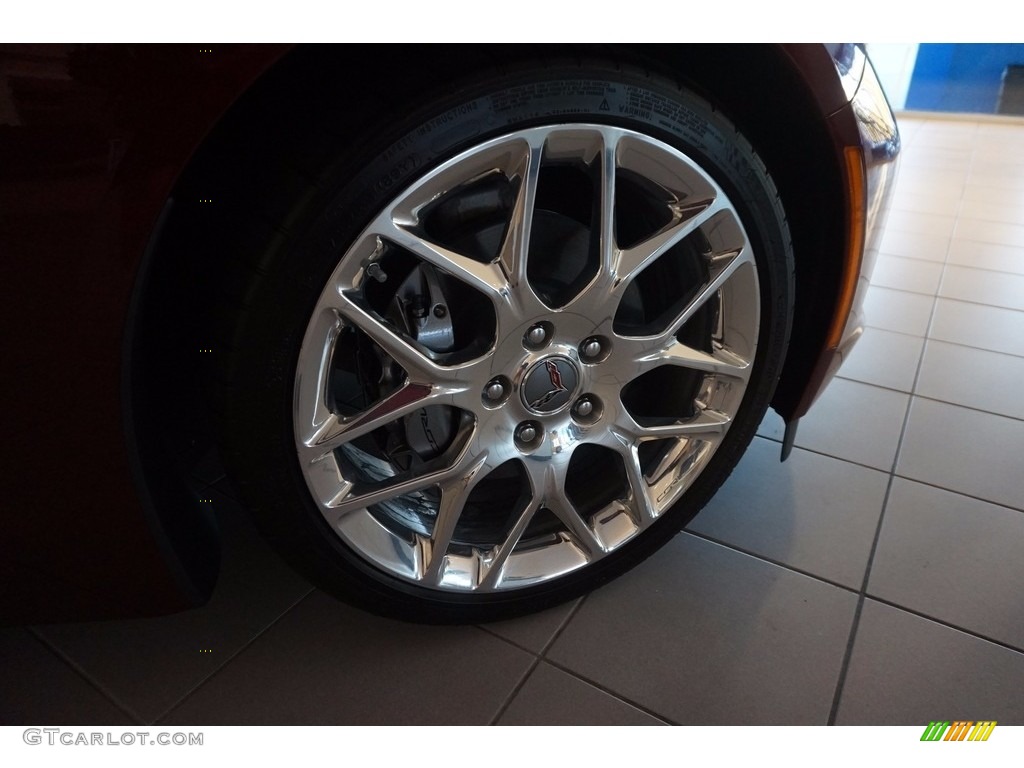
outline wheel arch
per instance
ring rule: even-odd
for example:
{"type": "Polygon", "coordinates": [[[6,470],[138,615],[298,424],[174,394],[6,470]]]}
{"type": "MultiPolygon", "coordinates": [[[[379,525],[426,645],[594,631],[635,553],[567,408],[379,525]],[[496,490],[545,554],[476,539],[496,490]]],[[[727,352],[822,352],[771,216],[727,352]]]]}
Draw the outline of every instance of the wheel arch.
{"type": "Polygon", "coordinates": [[[762,158],[779,191],[792,237],[795,269],[795,304],[789,348],[772,405],[786,420],[801,415],[797,411],[814,374],[814,366],[826,344],[828,329],[838,306],[846,238],[843,145],[860,145],[852,115],[842,109],[849,103],[828,48],[816,45],[718,45],[638,46],[634,50],[657,60],[652,65],[668,66],[686,84],[725,111],[762,158]]]}
{"type": "MultiPolygon", "coordinates": [[[[642,65],[679,80],[725,111],[762,157],[781,194],[792,236],[795,261],[796,304],[789,350],[773,404],[787,418],[795,409],[825,342],[827,330],[838,303],[845,238],[842,143],[858,143],[852,120],[836,114],[848,102],[827,48],[821,45],[695,45],[577,46],[559,49],[557,57],[542,46],[404,46],[368,62],[362,47],[296,47],[264,74],[216,124],[182,173],[174,194],[178,205],[160,238],[180,239],[182,232],[201,230],[208,245],[235,214],[225,202],[199,211],[195,199],[209,199],[213,189],[229,194],[252,183],[282,189],[317,180],[317,146],[281,163],[268,156],[288,124],[313,119],[310,105],[321,112],[324,142],[359,139],[351,117],[389,109],[417,91],[417,84],[400,75],[414,65],[421,78],[437,83],[456,78],[470,68],[496,68],[528,59],[605,58],[642,65]],[[240,157],[255,151],[274,166],[259,178],[233,177],[240,157]],[[323,82],[345,83],[325,99],[323,82]]],[[[230,255],[193,248],[207,266],[221,266],[230,255]]],[[[273,210],[255,212],[257,218],[275,219],[273,210]]],[[[208,282],[223,285],[224,274],[213,274],[208,282]]],[[[221,298],[206,296],[202,310],[221,298]]]]}

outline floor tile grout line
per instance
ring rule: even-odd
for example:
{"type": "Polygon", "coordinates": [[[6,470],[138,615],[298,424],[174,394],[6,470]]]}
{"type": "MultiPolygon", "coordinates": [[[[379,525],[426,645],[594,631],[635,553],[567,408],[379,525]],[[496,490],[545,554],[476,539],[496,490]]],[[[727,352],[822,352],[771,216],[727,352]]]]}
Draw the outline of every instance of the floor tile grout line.
{"type": "MultiPolygon", "coordinates": [[[[923,338],[927,341],[934,341],[949,345],[972,350],[1019,359],[1024,359],[1024,355],[1019,355],[1009,352],[989,349],[940,338],[938,337],[925,336],[917,338],[923,338]]],[[[946,297],[937,297],[941,299],[946,297]]],[[[989,305],[980,305],[983,306],[991,306],[989,305]]]]}
{"type": "MultiPolygon", "coordinates": [[[[850,382],[869,385],[895,393],[905,395],[911,395],[910,391],[879,383],[862,379],[854,378],[849,375],[841,375],[837,373],[834,378],[850,382]]],[[[924,337],[920,337],[924,341],[924,337]]]]}
{"type": "MultiPolygon", "coordinates": [[[[869,293],[873,290],[879,289],[903,292],[913,294],[917,296],[923,296],[930,297],[935,295],[935,292],[925,291],[871,282],[868,289],[869,293]]],[[[920,334],[915,334],[872,325],[866,322],[865,327],[914,337],[921,338],[920,334]]],[[[941,270],[943,266],[937,262],[926,262],[934,264],[940,267],[940,279],[941,277],[941,270]]],[[[891,257],[894,258],[905,258],[903,257],[891,257]]]]}
{"type": "MultiPolygon", "coordinates": [[[[906,166],[907,172],[898,174],[897,184],[900,181],[918,181],[931,178],[940,180],[949,183],[963,183],[970,172],[969,168],[934,167],[930,168],[925,165],[912,163],[906,166]]],[[[921,151],[929,151],[933,149],[949,149],[944,147],[929,147],[921,151]]],[[[903,171],[902,163],[900,170],[903,171]]]]}
{"type": "Polygon", "coordinates": [[[955,214],[929,212],[900,209],[894,207],[889,210],[882,236],[891,232],[904,236],[946,238],[951,238],[956,216],[955,214]],[[932,221],[912,221],[916,218],[934,220],[932,221]]]}
{"type": "Polygon", "coordinates": [[[538,652],[514,640],[507,637],[492,629],[486,624],[471,625],[489,635],[515,648],[535,657],[539,656],[538,652]]]}
{"type": "MultiPolygon", "coordinates": [[[[927,216],[935,216],[943,218],[955,218],[956,213],[947,213],[951,204],[960,202],[958,197],[955,201],[949,194],[922,194],[915,191],[913,187],[928,187],[928,185],[916,184],[912,182],[901,188],[899,184],[894,188],[892,202],[889,210],[890,214],[899,223],[900,218],[914,215],[927,216]],[[905,207],[911,204],[920,207],[905,207]]],[[[892,230],[912,234],[928,234],[928,232],[915,232],[908,229],[892,230]]]]}
{"type": "Polygon", "coordinates": [[[497,725],[500,719],[505,713],[542,661],[539,656],[534,655],[528,668],[514,685],[509,693],[499,706],[492,717],[486,725],[493,726],[497,725]]]}
{"type": "MultiPolygon", "coordinates": [[[[982,147],[977,140],[978,132],[976,129],[975,134],[971,140],[971,160],[968,166],[968,180],[975,171],[980,169],[983,164],[991,164],[993,161],[986,160],[982,162],[979,158],[979,151],[982,147]]],[[[1000,158],[999,164],[1003,169],[1008,165],[1020,165],[1020,162],[1009,162],[1004,158],[1000,158]]]]}
{"type": "MultiPolygon", "coordinates": [[[[1024,271],[1017,272],[1009,269],[998,269],[988,266],[979,266],[975,264],[966,264],[956,261],[940,261],[888,251],[881,247],[879,251],[879,257],[884,256],[889,259],[902,259],[906,261],[919,261],[925,264],[934,264],[939,267],[947,265],[962,267],[966,269],[975,269],[981,272],[987,272],[991,274],[1007,274],[1015,278],[1024,278],[1024,271]]],[[[999,248],[1009,248],[1021,252],[1021,259],[1024,260],[1024,246],[1009,246],[998,243],[980,243],[975,241],[957,240],[956,243],[975,246],[995,246],[999,248]]],[[[884,288],[889,291],[899,291],[927,296],[932,295],[922,291],[914,291],[904,288],[895,288],[875,283],[868,283],[873,288],[884,288]]],[[[948,245],[954,244],[951,237],[948,245]]]]}
{"type": "Polygon", "coordinates": [[[91,687],[99,693],[114,706],[134,721],[135,725],[148,725],[145,719],[117,697],[113,692],[109,691],[82,666],[69,655],[42,634],[35,627],[29,626],[24,628],[41,644],[61,661],[69,667],[91,687]]]}
{"type": "Polygon", "coordinates": [[[668,725],[682,725],[662,714],[623,695],[592,679],[580,674],[562,663],[545,658],[545,663],[598,690],[668,725]]]}
{"type": "MultiPolygon", "coordinates": [[[[1010,307],[998,304],[954,296],[944,295],[943,290],[950,268],[976,269],[975,268],[946,261],[943,265],[938,288],[935,295],[937,300],[984,307],[1011,312],[1018,312],[1024,314],[1024,308],[1010,307]]],[[[991,270],[993,274],[1015,277],[1019,277],[1024,281],[1024,274],[1010,273],[991,270]]]]}
{"type": "MultiPolygon", "coordinates": [[[[1001,241],[981,240],[956,234],[955,227],[951,234],[930,234],[933,238],[945,240],[947,245],[991,246],[1024,252],[1024,244],[1001,241]]],[[[897,253],[886,247],[885,235],[889,232],[898,232],[902,236],[919,239],[928,236],[929,232],[912,231],[895,227],[891,229],[887,228],[883,229],[882,240],[879,244],[879,256],[889,256],[893,258],[929,262],[933,264],[944,263],[935,259],[931,259],[920,256],[909,256],[903,253],[897,253]]],[[[980,219],[973,216],[964,216],[967,221],[976,221],[983,224],[995,224],[1003,226],[1024,226],[1023,222],[1003,221],[994,221],[990,219],[980,219]]],[[[962,266],[971,269],[980,269],[987,272],[1005,272],[1009,274],[1017,274],[1017,272],[983,266],[951,262],[956,266],[962,266]]],[[[961,217],[961,209],[966,201],[963,195],[956,202],[956,213],[950,216],[957,220],[961,217]]],[[[920,211],[900,211],[894,208],[894,213],[918,213],[924,216],[930,215],[920,211]]],[[[1024,196],[1024,187],[1014,190],[1024,196]]]]}
{"type": "Polygon", "coordinates": [[[858,589],[783,562],[728,542],[700,532],[685,528],[679,533],[684,533],[694,537],[723,547],[737,553],[751,557],[793,573],[806,577],[853,594],[858,594],[858,589]]]}
{"type": "Polygon", "coordinates": [[[499,707],[487,725],[496,725],[523,688],[541,662],[545,660],[545,655],[547,651],[566,627],[582,606],[589,596],[589,594],[578,599],[576,603],[569,611],[553,632],[551,636],[538,653],[533,653],[534,659],[529,667],[520,679],[513,687],[499,707]]]}
{"type": "MultiPolygon", "coordinates": [[[[1013,278],[1024,278],[1024,272],[1016,272],[1009,269],[998,269],[988,266],[979,266],[975,264],[963,264],[956,261],[948,261],[949,266],[956,266],[966,269],[974,269],[980,272],[987,272],[991,274],[1004,274],[1009,275],[1013,278]]],[[[968,243],[975,245],[999,246],[1001,248],[1008,248],[1021,252],[1021,259],[1024,260],[1024,246],[1010,246],[1000,243],[984,243],[974,240],[957,240],[956,243],[968,243]]],[[[940,262],[916,258],[912,256],[897,256],[893,254],[887,253],[885,255],[895,259],[910,259],[935,264],[940,262]]],[[[953,238],[949,238],[949,245],[952,246],[953,238]]],[[[994,220],[992,224],[1003,223],[994,220]]],[[[884,254],[880,248],[879,255],[884,254]]]]}
{"type": "Polygon", "coordinates": [[[897,394],[908,395],[912,397],[933,402],[973,411],[1014,421],[1024,421],[1024,418],[982,408],[978,408],[954,401],[916,393],[911,391],[899,389],[873,382],[837,375],[836,378],[855,383],[864,384],[887,390],[897,394]]]}
{"type": "MultiPolygon", "coordinates": [[[[939,284],[933,304],[931,313],[925,335],[926,340],[922,350],[913,382],[908,407],[908,413],[898,443],[896,457],[894,461],[892,473],[895,477],[897,474],[898,462],[904,439],[909,421],[909,415],[914,403],[915,398],[945,403],[946,401],[939,400],[922,396],[918,394],[918,390],[924,358],[930,341],[935,340],[941,342],[945,340],[935,338],[932,334],[938,309],[940,297],[946,301],[956,302],[960,300],[941,297],[940,295],[946,282],[948,270],[950,264],[949,259],[950,251],[953,245],[953,239],[951,238],[947,247],[939,284]]],[[[958,407],[983,413],[987,413],[1009,419],[1018,421],[1022,421],[1014,417],[1001,414],[992,414],[992,412],[970,407],[959,403],[948,403],[954,407],[958,407]]],[[[961,190],[961,194],[958,208],[957,223],[959,223],[960,217],[959,212],[963,205],[965,195],[964,195],[968,182],[965,182],[961,190]]],[[[990,351],[1000,354],[999,352],[992,350],[982,350],[985,351],[990,351]]],[[[961,302],[959,303],[972,303],[974,302],[961,302]]],[[[924,483],[927,485],[933,485],[929,483],[924,483]]],[[[976,499],[978,497],[969,496],[976,499]]],[[[983,306],[992,306],[990,305],[980,305],[983,306]]],[[[969,494],[960,494],[967,496],[969,494]]]]}
{"type": "MultiPolygon", "coordinates": [[[[879,284],[872,283],[869,289],[883,289],[908,293],[918,296],[926,296],[947,301],[1008,311],[1024,313],[1024,309],[942,294],[942,285],[949,267],[956,268],[973,269],[977,268],[946,262],[941,265],[941,270],[939,286],[934,294],[902,288],[894,288],[879,284]]],[[[904,335],[919,336],[918,334],[911,334],[904,331],[896,331],[871,324],[866,322],[865,327],[875,328],[879,330],[888,330],[895,333],[903,333],[904,335]]],[[[1024,274],[990,271],[995,274],[1024,278],[1024,274]]]]}
{"type": "Polygon", "coordinates": [[[229,664],[306,599],[316,591],[316,587],[311,588],[297,599],[228,657],[218,666],[203,678],[147,725],[157,725],[176,710],[190,697],[225,669],[229,664]]]}
{"type": "Polygon", "coordinates": [[[579,613],[583,606],[588,600],[592,592],[589,592],[582,596],[570,610],[565,618],[554,631],[549,639],[544,645],[538,655],[542,659],[546,659],[547,655],[551,648],[568,626],[572,619],[579,613]]]}
{"type": "MultiPolygon", "coordinates": [[[[975,159],[978,152],[977,139],[977,130],[972,137],[970,144],[971,149],[969,166],[968,167],[968,179],[975,165],[975,159]]],[[[961,188],[961,194],[957,209],[957,223],[962,212],[964,200],[964,192],[967,185],[966,179],[961,188]]],[[[954,225],[954,232],[956,229],[956,222],[954,225]]]]}
{"type": "MultiPolygon", "coordinates": [[[[866,329],[870,329],[889,332],[922,339],[926,337],[922,334],[905,331],[896,330],[890,327],[886,327],[877,325],[873,325],[869,322],[865,322],[862,326],[866,329]]],[[[899,291],[905,293],[911,293],[916,296],[925,297],[929,297],[929,294],[920,293],[916,293],[905,291],[899,291]]],[[[886,288],[883,290],[900,290],[898,289],[890,289],[886,288]]]]}
{"type": "MultiPolygon", "coordinates": [[[[877,257],[875,263],[877,269],[878,258],[884,257],[888,259],[895,259],[905,261],[915,262],[919,265],[932,265],[941,266],[941,263],[931,259],[890,253],[884,250],[883,246],[879,245],[877,252],[877,257]]],[[[869,281],[869,285],[873,286],[878,285],[869,281]]],[[[907,289],[893,288],[891,290],[905,290],[907,289]]],[[[880,285],[877,287],[890,287],[880,285]]],[[[872,272],[872,277],[875,275],[872,272]]]]}
{"type": "MultiPolygon", "coordinates": [[[[859,461],[829,453],[817,449],[811,448],[795,443],[793,447],[810,453],[843,462],[862,468],[885,474],[887,471],[876,466],[869,465],[859,461]]],[[[755,437],[759,437],[763,439],[771,441],[781,445],[782,439],[763,434],[755,433],[755,437]]]]}
{"type": "Polygon", "coordinates": [[[966,178],[970,171],[970,159],[965,159],[961,157],[936,157],[936,150],[951,151],[946,148],[935,147],[917,151],[909,150],[905,158],[902,150],[900,154],[900,172],[907,170],[911,181],[923,175],[946,175],[951,176],[962,175],[966,178]]]}
{"type": "MultiPolygon", "coordinates": [[[[965,237],[956,235],[954,229],[954,234],[948,238],[951,247],[954,243],[975,246],[992,246],[1011,249],[1018,251],[1024,251],[1024,244],[1018,244],[1003,242],[996,242],[965,237]]],[[[999,223],[982,220],[982,223],[990,224],[999,223]]],[[[1024,188],[1022,188],[1019,193],[1024,194],[1024,188]]],[[[970,217],[965,217],[974,221],[979,221],[970,217]]],[[[969,266],[971,265],[956,264],[959,266],[969,266]]],[[[961,197],[959,205],[964,201],[961,197]]],[[[1021,226],[1012,224],[1006,226],[1021,226]]],[[[985,269],[980,267],[974,267],[972,268],[985,269]]],[[[990,271],[1002,271],[1000,270],[987,270],[990,271]]],[[[957,217],[959,220],[959,213],[957,217]]]]}
{"type": "MultiPolygon", "coordinates": [[[[924,296],[930,298],[934,298],[938,290],[938,285],[935,291],[930,293],[919,291],[913,291],[902,288],[894,288],[873,283],[869,283],[869,297],[871,291],[877,292],[880,291],[886,291],[894,293],[900,293],[911,294],[915,296],[924,296]]],[[[946,262],[931,261],[927,262],[942,268],[946,262]]],[[[904,331],[892,331],[909,335],[919,336],[922,334],[914,334],[904,331]]],[[[890,330],[877,326],[873,326],[869,323],[865,322],[865,326],[879,328],[882,330],[890,330]]],[[[866,316],[864,320],[869,320],[871,316],[866,316]]]]}
{"type": "MultiPolygon", "coordinates": [[[[534,653],[499,635],[495,636],[531,653],[536,658],[521,680],[515,686],[492,719],[489,724],[495,726],[539,665],[545,663],[627,705],[665,724],[678,725],[669,718],[614,691],[599,683],[579,674],[560,663],[547,658],[547,653],[590,596],[588,593],[581,598],[554,632],[539,654],[534,653]]],[[[479,628],[486,629],[482,624],[479,628]]]]}
{"type": "MultiPolygon", "coordinates": [[[[896,447],[889,474],[872,544],[870,548],[853,618],[836,685],[828,719],[828,725],[835,725],[855,644],[872,569],[884,526],[886,512],[894,483],[904,441],[908,428],[914,400],[914,395],[920,376],[927,342],[921,348],[896,447]]],[[[931,331],[938,303],[938,292],[943,284],[940,276],[940,283],[933,298],[925,334],[926,342],[931,331]]],[[[950,246],[947,242],[943,263],[943,276],[948,259],[950,246]]]]}
{"type": "MultiPolygon", "coordinates": [[[[962,265],[943,262],[939,285],[934,294],[897,288],[891,288],[883,285],[871,284],[869,290],[885,290],[932,298],[939,300],[961,304],[1024,314],[1024,309],[1021,309],[944,295],[941,294],[942,284],[945,277],[947,267],[958,267],[962,265]]],[[[929,338],[928,336],[871,324],[869,317],[863,327],[920,338],[929,338]]],[[[980,349],[984,351],[992,351],[1016,357],[1023,357],[1010,352],[1003,352],[967,345],[959,344],[974,349],[980,349]]],[[[1016,276],[1015,273],[998,273],[1016,276]]],[[[949,343],[959,343],[950,341],[949,343]]],[[[1024,278],[1023,273],[1020,277],[1024,278]]]]}
{"type": "MultiPolygon", "coordinates": [[[[982,633],[927,613],[868,592],[863,597],[914,615],[929,621],[960,632],[981,640],[1005,647],[1016,652],[1024,654],[1024,645],[1019,647],[1005,641],[1001,641],[982,633]]],[[[792,566],[757,553],[701,533],[686,529],[682,532],[765,562],[855,595],[861,596],[859,590],[792,566]]]]}
{"type": "MultiPolygon", "coordinates": [[[[964,491],[941,486],[929,481],[896,472],[892,474],[896,478],[912,482],[942,491],[1005,509],[1010,511],[1024,513],[1024,507],[1018,508],[1008,504],[968,493],[964,491]]],[[[850,464],[857,467],[885,474],[886,471],[863,463],[808,447],[797,444],[793,448],[819,456],[850,464]]],[[[781,439],[757,433],[756,437],[781,445],[781,439]]],[[[912,399],[931,400],[927,398],[912,394],[912,399]]],[[[989,414],[1000,416],[1000,414],[989,414]]]]}
{"type": "MultiPolygon", "coordinates": [[[[997,225],[1020,226],[1020,220],[1014,221],[1008,220],[1011,214],[999,214],[1007,218],[994,218],[995,214],[992,214],[993,218],[980,218],[976,216],[965,216],[967,220],[997,225]]],[[[891,212],[898,217],[901,216],[918,215],[922,216],[937,215],[943,218],[957,218],[962,214],[931,214],[921,210],[894,208],[891,212]]],[[[898,232],[902,235],[931,235],[935,237],[948,237],[952,239],[952,235],[944,235],[895,227],[884,231],[898,232]]],[[[961,199],[957,201],[958,211],[967,203],[974,205],[983,205],[987,202],[983,200],[971,200],[961,199]]],[[[997,245],[1005,245],[1006,247],[1024,249],[1024,246],[1014,245],[1003,243],[989,243],[997,245]]],[[[958,242],[970,242],[977,243],[988,241],[970,240],[963,238],[958,238],[958,242]]],[[[901,258],[915,258],[917,257],[905,256],[901,258]]]]}
{"type": "MultiPolygon", "coordinates": [[[[478,624],[473,626],[508,644],[533,656],[540,657],[554,639],[546,641],[541,651],[537,651],[503,635],[492,629],[490,625],[486,624],[478,624]]],[[[559,634],[564,626],[568,618],[575,614],[576,609],[575,606],[570,611],[566,619],[562,620],[553,632],[559,634]]],[[[585,599],[586,595],[576,599],[577,602],[585,599]]]]}
{"type": "MultiPolygon", "coordinates": [[[[902,336],[915,339],[925,340],[925,336],[920,334],[916,334],[905,331],[895,330],[878,326],[875,326],[865,323],[863,328],[885,333],[902,336]]],[[[914,295],[923,296],[932,296],[935,294],[917,293],[914,295]]],[[[900,289],[894,289],[886,288],[886,290],[902,290],[900,289]]],[[[872,288],[876,287],[885,288],[884,286],[872,286],[872,288]]],[[[857,344],[861,343],[858,340],[857,344]]]]}
{"type": "MultiPolygon", "coordinates": [[[[1024,355],[1019,355],[1014,353],[984,348],[956,341],[931,336],[914,334],[873,326],[867,325],[864,327],[877,330],[923,340],[926,342],[933,341],[951,346],[1017,359],[1024,359],[1024,355]]],[[[951,301],[959,301],[955,299],[948,299],[951,301]]],[[[946,299],[946,297],[937,297],[936,298],[946,299]]],[[[884,386],[882,385],[874,384],[873,386],[884,386]]],[[[992,306],[990,305],[979,305],[982,306],[992,306]]],[[[998,307],[1000,310],[1005,308],[998,307]]]]}
{"type": "Polygon", "coordinates": [[[863,595],[858,595],[845,648],[843,654],[830,708],[826,723],[829,727],[836,725],[836,721],[854,647],[865,600],[863,595]]]}
{"type": "Polygon", "coordinates": [[[835,725],[858,631],[873,562],[881,536],[886,511],[895,477],[895,469],[899,459],[900,449],[909,419],[912,397],[908,401],[900,436],[897,443],[897,448],[889,475],[871,547],[869,551],[862,583],[857,597],[857,601],[846,646],[837,679],[827,724],[835,725]]]}
{"type": "Polygon", "coordinates": [[[887,598],[868,593],[866,599],[881,604],[941,626],[961,633],[975,639],[987,642],[1018,654],[1024,655],[1024,645],[1018,646],[1006,641],[1001,640],[971,629],[961,626],[949,621],[901,604],[887,598]]]}
{"type": "Polygon", "coordinates": [[[894,473],[895,478],[915,483],[927,487],[942,491],[947,493],[987,504],[1007,511],[1024,514],[1024,507],[1016,507],[1000,502],[984,498],[958,490],[952,489],[937,485],[934,483],[897,473],[894,473]]]}

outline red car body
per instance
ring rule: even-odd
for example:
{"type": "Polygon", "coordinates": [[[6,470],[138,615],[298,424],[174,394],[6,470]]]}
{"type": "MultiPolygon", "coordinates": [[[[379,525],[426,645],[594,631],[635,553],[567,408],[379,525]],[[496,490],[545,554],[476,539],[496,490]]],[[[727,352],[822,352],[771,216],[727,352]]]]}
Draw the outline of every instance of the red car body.
{"type": "MultiPolygon", "coordinates": [[[[216,524],[172,469],[177,460],[202,446],[202,427],[173,427],[202,397],[187,386],[204,363],[201,326],[165,345],[161,320],[176,306],[185,317],[194,313],[187,286],[195,280],[197,318],[218,291],[192,263],[181,274],[167,244],[181,234],[180,216],[201,203],[184,195],[188,178],[202,177],[212,141],[240,140],[290,87],[309,88],[320,77],[346,75],[356,84],[341,112],[353,119],[372,106],[373,67],[388,67],[382,59],[435,58],[440,75],[464,65],[470,51],[435,47],[374,52],[274,45],[142,46],[7,45],[0,48],[0,279],[3,344],[3,530],[0,558],[0,611],[6,622],[82,619],[170,612],[203,603],[216,580],[219,546],[216,524]],[[156,402],[154,386],[182,396],[156,402]],[[166,296],[168,274],[174,274],[176,298],[166,296]]],[[[792,343],[772,406],[792,424],[807,411],[860,331],[859,305],[899,141],[891,113],[862,51],[854,46],[642,46],[631,51],[686,79],[698,92],[712,93],[760,151],[786,202],[797,265],[797,302],[792,343]]]]}

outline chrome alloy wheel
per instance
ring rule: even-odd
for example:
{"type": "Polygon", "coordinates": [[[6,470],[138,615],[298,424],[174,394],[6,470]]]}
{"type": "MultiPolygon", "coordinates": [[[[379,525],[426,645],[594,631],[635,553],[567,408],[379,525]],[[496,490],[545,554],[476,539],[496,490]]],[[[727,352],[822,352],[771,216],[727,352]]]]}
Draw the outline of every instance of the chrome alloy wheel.
{"type": "Polygon", "coordinates": [[[695,159],[653,137],[610,125],[559,125],[524,129],[474,146],[430,171],[395,196],[340,258],[311,315],[298,358],[292,405],[297,456],[307,487],[327,523],[348,547],[388,575],[423,587],[452,592],[505,591],[535,585],[584,568],[640,535],[682,496],[707,465],[732,423],[746,392],[759,334],[759,285],[754,253],[733,203],[695,159]]]}

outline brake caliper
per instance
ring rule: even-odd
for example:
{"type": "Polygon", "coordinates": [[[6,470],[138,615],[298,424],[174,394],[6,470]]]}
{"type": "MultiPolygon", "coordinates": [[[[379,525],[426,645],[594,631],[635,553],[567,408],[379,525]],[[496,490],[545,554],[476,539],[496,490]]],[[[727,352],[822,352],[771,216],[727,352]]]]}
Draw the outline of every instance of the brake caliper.
{"type": "MultiPolygon", "coordinates": [[[[428,264],[420,264],[410,272],[397,289],[388,311],[388,317],[419,345],[434,353],[444,353],[455,349],[455,339],[449,306],[443,292],[441,280],[436,270],[428,264]]],[[[409,414],[403,420],[405,442],[420,459],[427,460],[440,455],[449,445],[454,435],[457,421],[457,410],[449,406],[428,406],[409,414]]]]}

